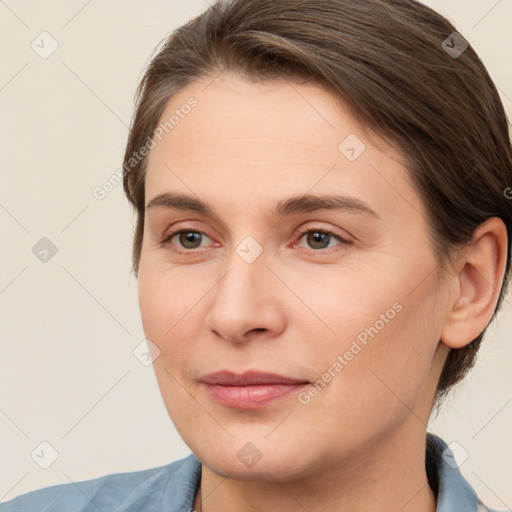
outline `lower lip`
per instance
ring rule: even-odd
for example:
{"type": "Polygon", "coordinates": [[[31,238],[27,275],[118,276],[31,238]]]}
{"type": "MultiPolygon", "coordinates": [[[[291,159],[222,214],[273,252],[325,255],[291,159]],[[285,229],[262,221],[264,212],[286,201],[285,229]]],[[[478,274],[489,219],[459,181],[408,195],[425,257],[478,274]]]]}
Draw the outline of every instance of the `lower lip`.
{"type": "Polygon", "coordinates": [[[217,402],[224,406],[241,409],[254,409],[262,407],[280,398],[283,398],[308,385],[307,383],[302,383],[298,384],[277,384],[259,385],[233,386],[210,384],[205,385],[211,397],[217,402]]]}

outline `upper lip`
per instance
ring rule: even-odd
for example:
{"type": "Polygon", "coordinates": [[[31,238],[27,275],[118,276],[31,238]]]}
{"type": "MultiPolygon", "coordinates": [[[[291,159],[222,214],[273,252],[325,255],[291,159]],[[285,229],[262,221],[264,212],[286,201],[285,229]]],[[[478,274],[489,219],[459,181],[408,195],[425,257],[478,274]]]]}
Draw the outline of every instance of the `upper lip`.
{"type": "Polygon", "coordinates": [[[257,371],[247,371],[241,374],[237,374],[227,370],[207,374],[200,379],[200,381],[207,384],[211,384],[231,386],[267,385],[272,384],[282,384],[286,385],[301,384],[307,383],[308,381],[301,379],[292,378],[276,374],[257,371]]]}

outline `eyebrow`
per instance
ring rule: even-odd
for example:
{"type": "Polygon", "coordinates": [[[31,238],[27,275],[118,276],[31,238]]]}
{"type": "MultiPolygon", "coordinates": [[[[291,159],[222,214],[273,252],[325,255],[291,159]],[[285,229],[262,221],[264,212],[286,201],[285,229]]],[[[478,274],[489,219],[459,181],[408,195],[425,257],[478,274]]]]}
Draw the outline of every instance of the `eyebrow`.
{"type": "MultiPolygon", "coordinates": [[[[356,213],[363,213],[381,220],[381,217],[366,203],[354,197],[349,196],[331,195],[303,195],[286,199],[276,203],[271,213],[274,215],[282,216],[299,213],[310,213],[319,210],[341,210],[356,213]]],[[[212,217],[218,217],[213,210],[206,202],[194,197],[182,194],[166,192],[153,197],[146,206],[146,210],[153,210],[162,208],[167,209],[173,209],[187,211],[192,211],[212,217]]]]}

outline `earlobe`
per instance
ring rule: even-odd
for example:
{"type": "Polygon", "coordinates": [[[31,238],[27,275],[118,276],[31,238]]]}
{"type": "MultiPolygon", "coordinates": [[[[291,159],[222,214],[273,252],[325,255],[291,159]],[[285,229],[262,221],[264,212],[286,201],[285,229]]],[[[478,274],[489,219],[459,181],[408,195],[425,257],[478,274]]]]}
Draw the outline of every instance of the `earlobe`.
{"type": "Polygon", "coordinates": [[[447,304],[447,314],[440,341],[452,348],[462,348],[479,336],[489,323],[496,307],[504,277],[508,246],[506,227],[501,219],[494,217],[484,222],[476,229],[473,239],[464,250],[463,255],[457,263],[458,275],[454,276],[457,281],[454,287],[457,291],[447,304]]]}

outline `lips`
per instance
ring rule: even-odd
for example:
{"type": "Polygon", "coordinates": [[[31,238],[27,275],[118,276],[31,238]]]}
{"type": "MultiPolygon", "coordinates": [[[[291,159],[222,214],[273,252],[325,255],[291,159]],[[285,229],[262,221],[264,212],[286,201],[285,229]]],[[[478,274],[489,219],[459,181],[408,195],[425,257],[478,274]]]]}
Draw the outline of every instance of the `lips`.
{"type": "Polygon", "coordinates": [[[242,374],[237,374],[227,371],[221,371],[209,374],[200,379],[203,382],[209,384],[215,384],[229,386],[245,386],[264,385],[279,384],[290,385],[307,383],[307,381],[303,379],[296,379],[283,376],[276,374],[253,371],[249,371],[242,374]]]}
{"type": "Polygon", "coordinates": [[[242,409],[254,409],[262,407],[276,400],[287,396],[310,383],[303,379],[292,378],[276,374],[253,371],[249,371],[242,374],[236,374],[229,371],[222,371],[204,375],[199,381],[205,386],[210,397],[215,401],[227,407],[242,409]]]}

